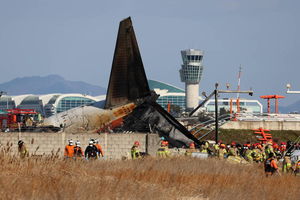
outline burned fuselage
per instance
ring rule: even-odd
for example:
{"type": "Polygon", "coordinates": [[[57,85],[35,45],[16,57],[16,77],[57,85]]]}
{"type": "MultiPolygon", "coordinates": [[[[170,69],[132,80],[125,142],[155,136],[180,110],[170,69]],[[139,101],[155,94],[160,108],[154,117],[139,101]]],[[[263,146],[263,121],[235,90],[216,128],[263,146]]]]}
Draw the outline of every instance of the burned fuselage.
{"type": "Polygon", "coordinates": [[[163,136],[169,141],[171,145],[179,147],[185,146],[189,141],[199,142],[192,134],[156,102],[157,96],[154,92],[150,90],[135,35],[130,17],[121,21],[119,28],[112,66],[107,93],[105,102],[98,102],[93,104],[72,109],[53,116],[45,120],[45,125],[50,125],[66,128],[81,128],[85,130],[106,131],[108,127],[111,131],[127,131],[150,132],[157,133],[163,136]]]}

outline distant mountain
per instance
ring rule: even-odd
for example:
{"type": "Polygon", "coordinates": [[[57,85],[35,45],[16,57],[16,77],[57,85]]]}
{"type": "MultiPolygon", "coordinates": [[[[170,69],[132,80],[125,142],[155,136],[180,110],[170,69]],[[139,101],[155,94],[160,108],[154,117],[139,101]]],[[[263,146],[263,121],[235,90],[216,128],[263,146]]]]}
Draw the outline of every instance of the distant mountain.
{"type": "Polygon", "coordinates": [[[287,113],[296,112],[300,113],[300,100],[290,105],[283,107],[284,106],[279,106],[279,109],[280,113],[287,113]]]}
{"type": "Polygon", "coordinates": [[[49,75],[44,77],[38,76],[27,77],[17,78],[5,83],[0,84],[0,91],[5,91],[9,95],[35,94],[40,95],[44,94],[57,93],[77,93],[86,94],[94,96],[106,94],[106,89],[102,87],[93,85],[80,81],[69,81],[58,75],[49,75]]]}

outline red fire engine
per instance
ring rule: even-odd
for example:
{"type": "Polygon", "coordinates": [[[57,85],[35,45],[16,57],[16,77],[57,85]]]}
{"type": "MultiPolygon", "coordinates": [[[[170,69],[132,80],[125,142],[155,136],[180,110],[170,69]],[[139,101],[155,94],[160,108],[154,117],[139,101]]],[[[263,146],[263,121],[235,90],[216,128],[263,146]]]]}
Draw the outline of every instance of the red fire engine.
{"type": "Polygon", "coordinates": [[[34,125],[36,121],[36,116],[39,114],[32,109],[6,109],[8,110],[4,110],[0,115],[0,125],[1,129],[4,129],[15,130],[21,127],[29,126],[33,126],[34,125]]]}

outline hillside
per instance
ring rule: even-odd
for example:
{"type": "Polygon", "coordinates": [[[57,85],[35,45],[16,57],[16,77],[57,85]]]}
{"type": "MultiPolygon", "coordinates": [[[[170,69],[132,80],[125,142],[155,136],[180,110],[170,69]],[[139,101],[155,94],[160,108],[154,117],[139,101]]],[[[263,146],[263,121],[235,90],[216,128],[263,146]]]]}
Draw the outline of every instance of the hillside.
{"type": "Polygon", "coordinates": [[[300,100],[296,102],[287,106],[283,107],[279,106],[279,111],[282,113],[287,113],[296,112],[300,113],[300,100]]]}
{"type": "Polygon", "coordinates": [[[94,96],[101,95],[107,93],[105,88],[93,85],[80,81],[72,81],[66,80],[62,77],[58,75],[49,75],[44,77],[38,76],[27,77],[17,78],[10,81],[0,84],[0,91],[5,91],[9,95],[35,94],[42,95],[40,94],[61,93],[77,93],[86,94],[94,96]]]}

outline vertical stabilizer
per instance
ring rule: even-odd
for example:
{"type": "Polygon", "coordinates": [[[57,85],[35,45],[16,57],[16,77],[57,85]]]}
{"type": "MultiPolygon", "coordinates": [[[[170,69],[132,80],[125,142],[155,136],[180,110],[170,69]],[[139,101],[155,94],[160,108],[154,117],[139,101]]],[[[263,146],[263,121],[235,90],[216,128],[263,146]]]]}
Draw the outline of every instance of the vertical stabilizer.
{"type": "Polygon", "coordinates": [[[133,101],[137,99],[145,97],[150,95],[150,91],[147,80],[138,46],[132,24],[131,17],[125,19],[120,22],[117,40],[114,55],[108,88],[107,93],[105,108],[110,108],[116,106],[125,104],[133,101]]]}

